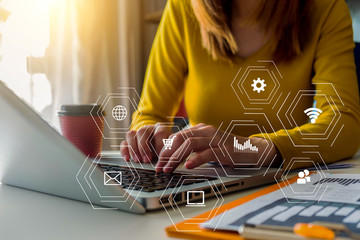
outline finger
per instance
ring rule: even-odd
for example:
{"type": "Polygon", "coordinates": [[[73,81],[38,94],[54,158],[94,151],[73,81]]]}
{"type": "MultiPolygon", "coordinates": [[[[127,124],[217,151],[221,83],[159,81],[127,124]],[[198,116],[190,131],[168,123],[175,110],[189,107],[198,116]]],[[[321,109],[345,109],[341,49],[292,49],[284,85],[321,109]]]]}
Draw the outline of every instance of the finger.
{"type": "Polygon", "coordinates": [[[213,161],[218,161],[217,155],[218,157],[221,153],[221,150],[217,148],[215,149],[208,148],[186,161],[185,166],[188,169],[192,169],[202,165],[208,162],[213,161]]]}
{"type": "Polygon", "coordinates": [[[214,127],[209,125],[202,125],[198,126],[198,125],[190,129],[180,131],[170,136],[173,140],[173,144],[171,150],[167,149],[163,149],[160,154],[159,158],[162,159],[169,159],[180,146],[189,138],[204,137],[208,137],[213,138],[217,131],[218,130],[214,127]]]}
{"type": "Polygon", "coordinates": [[[127,141],[122,141],[120,149],[120,152],[122,156],[125,160],[125,161],[129,161],[130,159],[129,150],[127,141]]]}
{"type": "MultiPolygon", "coordinates": [[[[155,168],[157,172],[161,172],[163,171],[163,167],[168,163],[169,159],[175,152],[184,142],[186,139],[180,134],[172,134],[172,135],[168,137],[167,140],[171,140],[172,141],[171,148],[166,148],[164,142],[163,145],[164,146],[162,149],[159,155],[159,158],[155,168]]],[[[166,139],[161,140],[163,141],[166,140],[166,139]]]]}
{"type": "Polygon", "coordinates": [[[208,137],[213,136],[216,132],[217,130],[218,129],[213,126],[201,123],[193,127],[179,131],[177,134],[180,133],[185,136],[188,137],[208,137]]]}
{"type": "Polygon", "coordinates": [[[196,125],[195,124],[194,128],[205,127],[203,126],[207,126],[209,125],[202,123],[200,123],[196,125]]]}
{"type": "Polygon", "coordinates": [[[136,162],[140,162],[141,159],[139,151],[137,144],[136,133],[136,131],[129,131],[126,135],[126,140],[128,144],[128,146],[132,148],[133,150],[134,151],[129,151],[130,153],[131,158],[136,162]]]}
{"type": "MultiPolygon", "coordinates": [[[[182,150],[179,150],[184,148],[180,147],[185,144],[186,140],[181,136],[180,136],[173,135],[169,137],[173,140],[171,141],[173,141],[171,149],[168,149],[164,148],[160,154],[160,156],[156,166],[155,169],[158,172],[162,172],[165,165],[167,165],[169,161],[171,156],[175,154],[175,152],[178,152],[182,150]],[[176,138],[179,137],[179,139],[176,138]]],[[[189,144],[189,140],[187,143],[189,144]]],[[[172,171],[167,171],[170,172],[172,171]]]]}
{"type": "Polygon", "coordinates": [[[163,141],[169,140],[171,141],[170,146],[166,147],[164,142],[163,145],[164,146],[160,153],[158,163],[163,162],[167,163],[169,159],[175,152],[185,141],[186,139],[181,135],[172,135],[167,139],[163,139],[163,141]]]}
{"type": "Polygon", "coordinates": [[[152,157],[152,155],[148,141],[149,141],[151,133],[153,130],[153,126],[146,126],[138,130],[137,135],[137,144],[139,148],[139,151],[141,155],[142,161],[145,162],[149,163],[151,161],[152,157]]]}
{"type": "Polygon", "coordinates": [[[207,126],[209,126],[203,123],[200,123],[194,126],[185,127],[185,128],[179,131],[183,131],[191,129],[192,130],[200,128],[207,126]]]}
{"type": "Polygon", "coordinates": [[[165,126],[160,124],[156,126],[155,125],[154,136],[153,141],[149,144],[153,144],[154,147],[156,151],[157,156],[159,156],[162,150],[164,145],[163,143],[163,139],[168,139],[169,137],[172,133],[171,128],[168,127],[170,126],[165,126]]]}
{"type": "Polygon", "coordinates": [[[182,161],[186,159],[192,152],[201,152],[209,148],[209,142],[210,144],[212,138],[206,137],[197,137],[195,138],[188,138],[175,152],[170,158],[165,166],[163,166],[163,171],[166,173],[170,173],[174,171],[182,161]]]}

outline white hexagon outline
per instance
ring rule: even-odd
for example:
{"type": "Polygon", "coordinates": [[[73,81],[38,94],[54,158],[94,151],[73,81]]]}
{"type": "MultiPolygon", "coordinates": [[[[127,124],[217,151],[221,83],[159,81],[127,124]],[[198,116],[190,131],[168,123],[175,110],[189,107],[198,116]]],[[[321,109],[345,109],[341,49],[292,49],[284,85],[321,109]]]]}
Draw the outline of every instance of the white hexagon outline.
{"type": "MultiPolygon", "coordinates": [[[[184,220],[192,219],[201,221],[205,221],[209,219],[216,207],[221,206],[221,204],[217,204],[220,202],[220,198],[218,196],[218,192],[217,193],[214,189],[214,186],[215,186],[218,191],[218,188],[214,185],[211,185],[210,181],[206,179],[202,179],[205,180],[207,183],[208,181],[209,186],[212,190],[213,191],[216,198],[216,201],[213,207],[209,212],[209,214],[207,218],[195,218],[197,217],[186,218],[183,214],[180,208],[176,202],[174,200],[173,202],[176,207],[179,211],[179,212],[184,220]]],[[[175,192],[175,196],[179,192],[180,188],[186,180],[201,180],[199,179],[183,179],[180,186],[179,187],[177,192],[175,192]]],[[[169,196],[168,200],[170,198],[169,196]]]]}
{"type": "MultiPolygon", "coordinates": [[[[209,212],[213,213],[211,214],[210,213],[207,219],[199,218],[189,218],[195,221],[197,222],[195,223],[192,224],[200,224],[198,223],[208,220],[211,216],[210,222],[216,216],[218,211],[219,211],[219,207],[223,204],[224,200],[224,199],[221,194],[218,193],[220,192],[215,192],[215,197],[217,198],[216,203],[211,211],[209,212]],[[221,203],[219,204],[218,205],[219,201],[218,195],[219,196],[221,197],[221,203]],[[215,213],[214,211],[215,209],[215,213]],[[213,217],[212,215],[213,214],[213,217]]],[[[178,229],[170,214],[168,213],[167,208],[163,206],[173,225],[178,232],[189,232],[187,231],[195,232],[192,230],[184,230],[178,229]]],[[[187,218],[185,218],[182,213],[180,208],[178,207],[176,208],[178,208],[179,211],[178,211],[184,220],[189,219],[187,218]]],[[[173,210],[176,211],[172,205],[170,200],[170,204],[173,210]]],[[[210,184],[211,189],[214,191],[213,185],[212,187],[210,184]]],[[[176,207],[177,205],[176,203],[176,207]]]]}
{"type": "MultiPolygon", "coordinates": [[[[318,184],[316,185],[314,189],[311,193],[307,192],[303,192],[295,191],[291,185],[289,181],[285,176],[284,179],[286,179],[282,181],[286,181],[289,185],[294,195],[299,194],[311,195],[312,196],[311,194],[314,194],[316,192],[318,184]]],[[[315,163],[315,162],[309,159],[297,158],[296,160],[291,163],[289,168],[290,170],[295,163],[296,162],[300,162],[313,163],[313,166],[317,169],[317,173],[320,170],[315,163]]],[[[289,170],[285,175],[286,177],[289,174],[289,170]]],[[[295,159],[297,157],[295,157],[291,159],[295,159]]]]}
{"type": "MultiPolygon", "coordinates": [[[[337,112],[340,112],[334,103],[334,106],[337,111],[335,111],[332,104],[329,100],[325,94],[317,94],[315,90],[299,90],[289,108],[285,113],[287,118],[289,119],[287,115],[289,115],[293,122],[291,124],[295,126],[299,131],[301,135],[306,135],[315,136],[319,135],[324,136],[329,135],[332,133],[327,134],[328,130],[329,132],[330,127],[335,120],[336,118],[336,122],[334,125],[340,120],[341,115],[340,113],[337,117],[337,112]],[[300,127],[296,122],[293,116],[292,115],[302,96],[323,96],[329,104],[330,107],[334,114],[334,116],[330,122],[324,133],[303,133],[300,128],[300,127]],[[301,94],[299,93],[302,91],[314,91],[314,93],[310,94],[309,93],[301,94]],[[291,107],[294,107],[290,110],[290,109],[291,107]],[[295,101],[296,99],[296,103],[294,103],[295,101]]],[[[313,138],[317,140],[319,139],[317,138],[313,138]]],[[[333,127],[331,131],[333,131],[333,127]]]]}
{"type": "Polygon", "coordinates": [[[273,77],[269,70],[265,68],[254,68],[254,67],[249,69],[249,67],[247,67],[244,74],[239,81],[237,85],[238,89],[239,88],[241,87],[247,96],[249,100],[250,101],[252,101],[256,102],[256,104],[268,104],[270,97],[271,99],[275,96],[274,91],[277,92],[279,88],[279,84],[277,80],[275,80],[273,79],[277,77],[273,77]],[[274,83],[275,86],[274,87],[271,91],[266,99],[252,99],[248,94],[244,86],[245,81],[248,76],[252,71],[262,71],[267,72],[274,83]],[[261,101],[265,101],[261,103],[257,103],[261,101]]]}
{"type": "MultiPolygon", "coordinates": [[[[144,104],[143,103],[140,97],[140,96],[135,88],[131,87],[120,87],[117,89],[124,90],[131,90],[136,96],[139,101],[137,105],[135,99],[133,99],[135,103],[135,110],[139,111],[139,113],[136,119],[136,120],[140,118],[142,114],[142,112],[138,110],[140,109],[139,106],[144,104]]],[[[92,113],[96,104],[97,105],[100,103],[98,103],[101,97],[101,94],[96,101],[90,113],[90,114],[98,129],[101,133],[103,137],[103,139],[123,139],[123,137],[106,137],[94,118],[92,113]]],[[[125,131],[115,132],[110,131],[111,134],[125,134],[128,130],[125,131]]],[[[109,94],[117,94],[123,96],[125,95],[126,97],[126,94],[120,93],[108,93],[105,99],[107,98],[109,94]]],[[[103,116],[102,113],[99,113],[100,109],[99,109],[95,115],[98,116],[103,116]]],[[[128,129],[132,128],[131,127],[131,123],[129,127],[128,129]]],[[[132,101],[130,99],[130,101],[132,104],[133,105],[132,101]]],[[[106,121],[105,117],[104,120],[105,121],[106,121]]]]}
{"type": "MultiPolygon", "coordinates": [[[[211,149],[215,157],[216,157],[218,161],[219,163],[219,159],[212,145],[212,141],[213,142],[223,123],[221,123],[213,137],[209,144],[209,146],[211,149]]],[[[228,174],[226,170],[222,164],[219,164],[223,170],[224,174],[225,172],[226,177],[249,177],[252,175],[238,175],[228,174]]],[[[234,122],[249,123],[256,124],[254,123],[255,121],[253,120],[232,120],[229,124],[227,128],[228,129],[230,125],[234,122]]],[[[248,168],[238,167],[234,168],[239,170],[242,169],[257,171],[258,170],[263,166],[263,162],[259,167],[248,168]]],[[[276,133],[271,124],[264,113],[250,113],[252,114],[256,114],[256,115],[260,114],[265,116],[265,118],[269,124],[269,125],[274,133],[276,134],[276,133]]],[[[266,172],[265,170],[264,176],[265,176],[271,166],[272,163],[277,156],[278,155],[275,155],[272,160],[270,165],[268,166],[266,172]]],[[[227,134],[227,130],[226,130],[219,141],[220,144],[225,134],[227,134]]],[[[272,148],[270,147],[264,159],[268,156],[272,148]]],[[[223,151],[220,147],[220,150],[224,156],[225,155],[223,151]]],[[[267,132],[263,133],[262,131],[262,135],[266,134],[267,136],[268,134],[267,132]]],[[[264,152],[265,153],[267,148],[270,146],[268,145],[264,152]]],[[[254,164],[250,164],[248,165],[252,165],[254,164]]]]}
{"type": "MultiPolygon", "coordinates": [[[[101,195],[96,187],[96,186],[91,178],[92,173],[93,173],[96,168],[96,167],[99,163],[101,158],[101,156],[99,153],[96,158],[92,161],[92,165],[94,166],[92,170],[91,170],[89,175],[89,179],[92,184],[97,192],[99,196],[99,197],[104,198],[124,198],[125,194],[122,196],[103,196],[101,195]]],[[[129,168],[133,168],[132,167],[128,165],[128,162],[126,162],[126,163],[129,168]]],[[[88,173],[90,169],[86,172],[85,178],[88,173]]],[[[139,180],[140,176],[137,172],[136,172],[139,177],[138,178],[139,180]]],[[[133,169],[136,171],[136,168],[133,169]]],[[[129,195],[128,197],[131,195],[129,194],[127,195],[129,195]]],[[[87,181],[86,178],[85,180],[87,181]]],[[[138,179],[137,182],[139,181],[138,179]]],[[[132,188],[132,190],[131,193],[133,190],[132,188]]],[[[124,201],[119,201],[122,202],[124,201]]]]}
{"type": "MultiPolygon", "coordinates": [[[[240,103],[245,110],[263,110],[263,108],[251,108],[246,107],[238,94],[236,88],[235,90],[234,84],[240,73],[242,69],[241,67],[240,67],[233,80],[231,83],[231,87],[233,90],[240,103]]],[[[281,79],[283,78],[281,74],[274,61],[272,60],[259,60],[256,62],[261,63],[272,63],[272,64],[276,70],[276,71],[281,79]]],[[[274,83],[279,85],[274,93],[271,93],[274,95],[268,103],[257,103],[259,102],[251,103],[250,101],[250,104],[270,104],[272,101],[277,92],[280,87],[280,84],[275,75],[276,74],[272,72],[274,71],[271,71],[275,77],[276,81],[278,82],[274,83]]],[[[255,68],[261,68],[261,64],[260,66],[255,66],[255,68]]],[[[242,94],[241,88],[238,87],[238,88],[242,94]]],[[[266,66],[262,66],[262,67],[266,69],[266,66]]],[[[245,73],[247,70],[246,68],[245,73]]]]}
{"type": "MultiPolygon", "coordinates": [[[[158,127],[164,127],[168,126],[171,127],[175,127],[180,131],[178,131],[186,141],[187,138],[190,138],[186,135],[188,134],[183,133],[181,129],[173,123],[169,122],[160,122],[158,127]]],[[[149,143],[153,137],[152,134],[151,134],[146,142],[147,145],[151,151],[155,152],[157,158],[157,162],[159,162],[159,160],[159,156],[152,145],[150,144],[149,143]]],[[[168,117],[166,118],[173,119],[180,119],[184,121],[185,124],[186,122],[186,121],[184,117],[168,117]]],[[[182,158],[186,151],[190,146],[189,143],[184,149],[180,158],[182,158]]],[[[171,158],[169,157],[165,158],[164,157],[162,161],[160,161],[161,162],[165,162],[171,158]]],[[[152,160],[151,162],[150,160],[150,164],[154,167],[152,160]]],[[[192,135],[193,135],[191,129],[188,129],[192,135]]],[[[155,128],[153,131],[155,131],[157,126],[155,125],[154,124],[155,128]]],[[[146,126],[147,128],[151,126],[146,126]]],[[[143,148],[142,146],[139,147],[143,148]]]]}
{"type": "MultiPolygon", "coordinates": [[[[276,182],[285,199],[286,199],[288,203],[296,203],[298,202],[290,201],[289,202],[289,198],[288,198],[283,190],[283,187],[281,186],[281,182],[278,181],[277,176],[278,176],[280,172],[286,172],[286,171],[290,172],[290,168],[288,171],[288,167],[284,170],[283,171],[281,170],[284,164],[284,162],[282,162],[281,166],[278,168],[276,174],[274,175],[274,179],[276,182]]],[[[321,152],[315,151],[304,151],[301,153],[308,154],[318,154],[325,167],[329,170],[326,163],[320,153],[321,152]]],[[[324,172],[322,170],[319,163],[318,164],[319,168],[317,168],[316,164],[314,161],[313,164],[317,169],[321,170],[318,172],[321,177],[326,178],[326,176],[324,172]]],[[[293,157],[290,159],[296,158],[300,158],[304,160],[308,160],[311,158],[301,157],[293,157]]],[[[284,188],[285,187],[289,185],[289,181],[287,179],[287,182],[283,181],[281,181],[285,184],[284,188]]],[[[310,196],[314,198],[315,198],[319,191],[320,191],[321,187],[320,187],[316,194],[314,196],[310,196]]],[[[327,189],[327,186],[324,190],[324,193],[327,189]]],[[[319,199],[318,201],[322,200],[321,199],[321,195],[319,199]]],[[[292,188],[291,188],[293,192],[294,192],[292,188]]]]}
{"type": "MultiPolygon", "coordinates": [[[[289,92],[285,98],[283,102],[280,107],[279,107],[276,115],[279,120],[281,125],[282,125],[283,129],[287,134],[288,135],[290,140],[294,147],[318,147],[318,145],[299,145],[295,143],[293,139],[289,133],[287,128],[282,120],[282,118],[280,115],[281,110],[282,110],[284,105],[287,101],[291,93],[289,92]]],[[[333,85],[332,83],[311,83],[315,85],[319,84],[330,85],[333,89],[342,105],[345,106],[341,98],[336,89],[333,85]]],[[[331,146],[334,144],[337,138],[342,130],[344,125],[343,125],[337,134],[334,138],[332,143],[331,146]]],[[[329,140],[327,139],[331,136],[329,135],[326,139],[316,138],[315,139],[311,138],[303,138],[301,139],[312,140],[329,140]]],[[[332,133],[335,128],[337,124],[337,121],[336,124],[333,125],[333,129],[331,131],[332,133]]],[[[338,112],[340,115],[339,120],[341,117],[341,113],[339,110],[338,112]]],[[[332,100],[334,102],[331,96],[330,97],[332,100]]],[[[287,119],[286,113],[285,116],[287,119]]],[[[304,90],[300,90],[298,91],[302,91],[304,90]]]]}
{"type": "MultiPolygon", "coordinates": [[[[172,123],[168,123],[162,122],[161,125],[157,125],[153,131],[154,131],[155,133],[156,129],[163,127],[174,127],[178,129],[178,131],[181,135],[183,138],[184,139],[186,140],[187,135],[185,138],[183,134],[184,133],[180,133],[181,132],[181,129],[177,126],[172,123]]],[[[151,134],[146,142],[147,146],[153,151],[151,152],[155,152],[156,157],[159,158],[159,156],[154,148],[155,147],[148,143],[151,142],[153,140],[154,136],[154,134],[151,134]]],[[[163,158],[167,160],[171,158],[169,157],[167,158],[163,158]]]]}
{"type": "MultiPolygon", "coordinates": [[[[129,196],[135,190],[134,187],[140,180],[141,178],[137,171],[137,169],[133,167],[129,166],[128,162],[126,161],[124,161],[134,177],[133,181],[132,179],[130,186],[136,179],[136,181],[133,187],[134,188],[128,189],[131,191],[126,191],[128,194],[129,196]],[[135,172],[137,174],[134,174],[134,173],[135,172]],[[135,176],[136,175],[137,175],[137,177],[135,176]]],[[[101,197],[118,198],[119,196],[102,196],[98,190],[96,186],[96,185],[91,178],[91,176],[93,173],[95,169],[94,167],[89,176],[89,178],[99,195],[101,197]]],[[[95,159],[95,164],[99,164],[101,159],[104,159],[100,154],[98,159],[95,159]]],[[[125,196],[120,196],[122,198],[125,196]]],[[[114,165],[115,167],[117,166],[115,165],[114,165]]],[[[112,158],[114,158],[113,156],[112,158]]]]}
{"type": "MultiPolygon", "coordinates": [[[[103,207],[96,207],[92,202],[86,191],[82,185],[79,175],[82,170],[84,167],[85,163],[89,161],[90,160],[92,160],[89,169],[88,169],[83,177],[85,181],[88,185],[91,190],[91,185],[87,179],[86,178],[91,168],[93,168],[92,173],[97,166],[97,163],[94,162],[94,160],[90,159],[88,155],[80,168],[77,173],[75,177],[87,199],[90,204],[94,210],[98,210],[105,209],[103,210],[113,209],[117,209],[119,208],[103,207]]],[[[106,200],[106,202],[116,202],[120,203],[123,202],[127,202],[130,197],[130,196],[129,192],[125,200],[106,200]]],[[[139,190],[139,194],[135,197],[130,209],[132,208],[137,200],[137,198],[141,192],[141,190],[139,190]]],[[[124,196],[115,196],[115,198],[124,198],[124,196]]],[[[106,198],[110,197],[111,199],[111,196],[101,197],[99,194],[100,199],[102,198],[106,198]]],[[[101,154],[98,154],[95,159],[100,155],[101,154]]],[[[136,167],[133,167],[135,171],[136,171],[136,167]]],[[[92,183],[94,182],[89,178],[92,183]]],[[[93,184],[94,188],[96,188],[95,184],[94,186],[93,184]]],[[[126,192],[124,195],[127,193],[124,189],[125,193],[126,192]]],[[[95,191],[98,193],[97,189],[95,191]]]]}
{"type": "Polygon", "coordinates": [[[331,106],[331,110],[333,111],[334,115],[333,119],[330,121],[329,125],[325,131],[324,133],[303,133],[300,128],[297,124],[293,116],[292,115],[295,109],[295,105],[296,107],[302,97],[305,96],[313,95],[313,96],[317,95],[320,96],[324,96],[327,102],[330,103],[326,95],[322,94],[318,94],[314,93],[316,94],[301,94],[299,98],[295,104],[294,107],[289,114],[289,115],[293,121],[293,122],[295,126],[299,131],[302,135],[326,135],[330,127],[330,126],[336,117],[336,113],[331,106]]]}
{"type": "MultiPolygon", "coordinates": [[[[167,207],[163,204],[161,200],[164,195],[166,190],[168,190],[168,186],[163,192],[161,196],[160,197],[160,201],[159,201],[167,214],[175,229],[179,232],[197,232],[197,230],[182,230],[177,228],[177,226],[173,220],[167,209],[169,207],[167,207]]],[[[221,204],[220,202],[219,207],[216,208],[216,212],[212,215],[215,215],[209,220],[212,221],[213,221],[214,217],[216,216],[220,206],[223,204],[224,200],[224,199],[220,191],[214,191],[213,187],[212,189],[215,193],[215,197],[218,198],[218,195],[221,199],[221,204]]],[[[173,201],[170,196],[174,194],[176,188],[178,188],[179,183],[181,179],[181,177],[177,182],[171,193],[169,194],[168,201],[172,209],[175,211],[173,204],[172,205],[173,201]]],[[[218,171],[214,168],[200,168],[203,169],[209,169],[214,170],[216,174],[218,177],[219,178],[215,180],[220,180],[224,190],[225,189],[227,192],[227,189],[221,178],[217,172],[218,171]]],[[[214,182],[214,180],[212,180],[214,184],[212,185],[216,186],[216,184],[214,182]]],[[[171,179],[168,184],[169,187],[169,185],[172,179],[171,179]]],[[[178,210],[180,210],[181,212],[181,210],[178,206],[178,210]]],[[[181,214],[184,220],[183,214],[181,214]]],[[[199,220],[195,219],[198,221],[201,221],[199,220]]],[[[176,202],[175,203],[177,206],[176,202]]]]}
{"type": "MultiPolygon", "coordinates": [[[[228,134],[228,132],[226,129],[223,136],[227,135],[223,141],[222,140],[222,145],[224,148],[224,149],[232,162],[234,164],[236,169],[240,169],[238,168],[236,168],[236,165],[248,165],[252,166],[253,165],[257,165],[261,160],[263,158],[267,151],[270,146],[271,145],[267,142],[266,141],[267,145],[264,151],[261,155],[257,162],[255,164],[247,163],[236,164],[233,160],[230,154],[225,146],[225,142],[231,134],[228,134]]],[[[259,130],[262,136],[264,136],[264,134],[260,128],[258,124],[254,123],[250,124],[234,124],[231,129],[230,132],[236,125],[251,126],[256,126],[259,130]]],[[[260,169],[262,167],[263,163],[257,168],[258,169],[260,169]]]]}
{"type": "MultiPolygon", "coordinates": [[[[223,189],[225,189],[227,192],[227,189],[221,178],[216,169],[217,168],[206,168],[202,167],[204,168],[200,168],[198,169],[214,170],[214,172],[217,176],[217,179],[215,180],[219,180],[221,182],[223,189]]],[[[224,201],[223,197],[222,196],[221,192],[217,191],[217,192],[214,191],[215,194],[217,199],[219,200],[219,198],[217,196],[218,193],[222,199],[222,203],[219,205],[221,206],[224,201]]],[[[184,176],[181,176],[178,181],[176,185],[177,186],[183,177],[184,176]]],[[[213,190],[214,190],[210,183],[210,181],[206,179],[203,179],[207,181],[212,189],[213,190]]],[[[172,203],[170,196],[169,195],[168,201],[170,204],[172,203]]],[[[180,211],[181,211],[178,206],[176,202],[174,202],[174,203],[180,211]]],[[[180,188],[177,189],[179,190],[175,192],[176,195],[179,192],[180,188]]],[[[214,182],[214,180],[210,180],[213,181],[215,187],[218,189],[214,182]]],[[[171,194],[175,194],[174,193],[175,187],[174,189],[171,194]]],[[[183,181],[180,186],[180,187],[182,186],[184,181],[183,181]]],[[[201,220],[208,220],[208,218],[204,219],[201,220]]],[[[186,180],[191,180],[189,179],[183,179],[186,180]]],[[[202,177],[204,176],[200,175],[198,175],[202,177]]],[[[186,220],[185,217],[184,220],[186,220]]],[[[216,203],[215,206],[217,205],[216,203]]],[[[196,180],[195,178],[194,180],[196,180]]],[[[192,219],[194,219],[193,217],[192,219]]],[[[212,210],[213,212],[213,209],[212,210]]]]}
{"type": "MultiPolygon", "coordinates": [[[[115,93],[109,93],[107,97],[106,97],[101,105],[104,108],[108,105],[109,101],[114,98],[124,99],[128,99],[131,105],[134,109],[135,112],[137,110],[137,106],[132,102],[129,96],[117,96],[119,95],[111,96],[115,93]],[[105,102],[106,100],[106,104],[105,102]]],[[[121,128],[116,128],[110,127],[110,126],[105,117],[104,116],[104,121],[106,124],[108,128],[108,129],[118,131],[118,130],[123,131],[123,130],[128,131],[130,130],[131,125],[130,123],[129,127],[121,128]]],[[[98,115],[98,112],[97,113],[98,115]]]]}

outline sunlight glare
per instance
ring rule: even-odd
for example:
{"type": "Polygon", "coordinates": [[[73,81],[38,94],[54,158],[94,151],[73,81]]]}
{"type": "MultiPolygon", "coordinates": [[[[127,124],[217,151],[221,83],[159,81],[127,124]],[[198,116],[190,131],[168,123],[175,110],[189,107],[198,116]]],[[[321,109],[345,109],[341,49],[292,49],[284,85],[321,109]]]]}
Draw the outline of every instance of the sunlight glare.
{"type": "Polygon", "coordinates": [[[50,7],[56,0],[5,0],[1,3],[3,8],[11,12],[7,22],[1,24],[1,31],[3,35],[0,50],[0,55],[4,56],[0,64],[0,79],[4,81],[20,96],[35,106],[36,109],[40,110],[45,106],[39,102],[49,102],[49,94],[48,85],[44,79],[40,81],[34,81],[34,86],[37,91],[36,102],[31,102],[33,98],[30,86],[31,80],[30,75],[27,71],[27,56],[40,57],[44,57],[47,48],[50,42],[50,7]],[[42,89],[41,84],[44,90],[48,90],[42,92],[37,89],[42,89]]]}

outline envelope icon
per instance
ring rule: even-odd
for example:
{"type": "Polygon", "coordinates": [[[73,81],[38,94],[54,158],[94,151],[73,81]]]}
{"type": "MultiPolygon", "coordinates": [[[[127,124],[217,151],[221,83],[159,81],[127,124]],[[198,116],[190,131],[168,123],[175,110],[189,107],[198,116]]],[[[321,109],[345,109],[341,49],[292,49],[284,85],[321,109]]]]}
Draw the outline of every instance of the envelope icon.
{"type": "Polygon", "coordinates": [[[108,171],[104,172],[104,185],[122,185],[122,173],[118,171],[108,171]]]}

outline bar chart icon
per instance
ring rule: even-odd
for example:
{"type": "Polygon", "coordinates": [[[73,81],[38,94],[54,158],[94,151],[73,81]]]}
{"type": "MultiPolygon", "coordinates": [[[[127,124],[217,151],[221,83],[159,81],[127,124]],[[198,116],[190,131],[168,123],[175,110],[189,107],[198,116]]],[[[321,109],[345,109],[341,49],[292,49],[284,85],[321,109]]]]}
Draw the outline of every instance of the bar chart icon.
{"type": "Polygon", "coordinates": [[[242,144],[241,145],[236,137],[234,137],[234,152],[254,153],[256,153],[258,152],[258,147],[252,145],[249,138],[246,142],[245,142],[242,144]]]}

